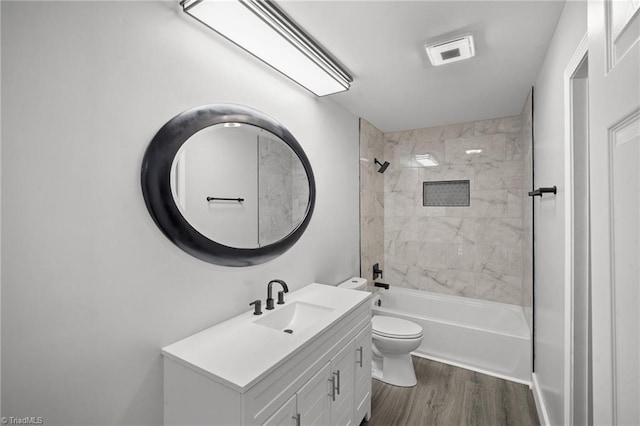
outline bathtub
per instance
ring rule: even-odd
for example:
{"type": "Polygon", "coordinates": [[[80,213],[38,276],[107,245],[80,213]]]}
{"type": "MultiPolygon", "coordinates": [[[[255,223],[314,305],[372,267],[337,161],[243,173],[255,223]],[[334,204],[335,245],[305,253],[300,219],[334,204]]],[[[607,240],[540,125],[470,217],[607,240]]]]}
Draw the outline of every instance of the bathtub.
{"type": "Polygon", "coordinates": [[[405,319],[419,324],[424,330],[423,342],[413,355],[461,367],[524,384],[531,385],[531,341],[530,332],[523,310],[520,306],[400,288],[392,288],[388,290],[380,290],[374,295],[372,311],[373,315],[382,315],[405,319]]]}

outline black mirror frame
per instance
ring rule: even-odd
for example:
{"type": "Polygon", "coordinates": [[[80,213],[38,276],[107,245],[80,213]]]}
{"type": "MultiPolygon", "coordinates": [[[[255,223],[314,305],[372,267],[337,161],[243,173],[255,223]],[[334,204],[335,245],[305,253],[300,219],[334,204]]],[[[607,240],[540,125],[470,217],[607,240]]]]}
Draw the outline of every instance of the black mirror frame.
{"type": "Polygon", "coordinates": [[[147,148],[142,162],[141,177],[142,191],[147,208],[154,221],[168,239],[184,251],[204,261],[215,264],[234,267],[257,265],[268,261],[282,254],[294,245],[302,235],[309,224],[315,205],[316,190],[314,177],[309,160],[294,136],[282,125],[270,117],[249,107],[232,104],[212,104],[197,107],[184,111],[167,122],[156,134],[147,148]],[[296,228],[281,240],[260,248],[236,248],[220,244],[206,237],[191,226],[181,213],[174,200],[171,188],[171,169],[175,156],[184,143],[197,132],[209,126],[230,122],[247,124],[261,128],[277,136],[291,148],[303,164],[309,183],[309,199],[304,218],[296,228]]]}

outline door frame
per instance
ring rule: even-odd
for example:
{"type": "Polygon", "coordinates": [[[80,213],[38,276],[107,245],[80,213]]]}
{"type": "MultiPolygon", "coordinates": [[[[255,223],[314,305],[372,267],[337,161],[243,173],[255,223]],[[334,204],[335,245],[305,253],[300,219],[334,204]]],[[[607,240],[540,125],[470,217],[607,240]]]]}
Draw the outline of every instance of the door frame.
{"type": "Polygon", "coordinates": [[[574,75],[588,55],[588,34],[586,32],[565,69],[563,77],[564,95],[564,114],[565,142],[564,150],[565,230],[564,253],[565,258],[564,265],[564,364],[564,393],[565,397],[564,412],[564,424],[573,424],[574,377],[573,373],[574,357],[574,318],[575,314],[574,299],[574,261],[574,160],[573,119],[573,98],[572,81],[574,75]]]}

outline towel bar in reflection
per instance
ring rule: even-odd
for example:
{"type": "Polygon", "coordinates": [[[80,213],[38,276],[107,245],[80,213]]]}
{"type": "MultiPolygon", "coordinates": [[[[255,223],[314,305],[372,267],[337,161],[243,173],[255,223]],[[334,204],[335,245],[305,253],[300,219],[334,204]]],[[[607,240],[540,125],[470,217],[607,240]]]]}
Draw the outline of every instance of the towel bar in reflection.
{"type": "Polygon", "coordinates": [[[239,203],[245,202],[243,201],[246,199],[242,198],[233,198],[215,197],[211,197],[209,196],[206,198],[208,202],[213,201],[235,201],[239,203]]]}

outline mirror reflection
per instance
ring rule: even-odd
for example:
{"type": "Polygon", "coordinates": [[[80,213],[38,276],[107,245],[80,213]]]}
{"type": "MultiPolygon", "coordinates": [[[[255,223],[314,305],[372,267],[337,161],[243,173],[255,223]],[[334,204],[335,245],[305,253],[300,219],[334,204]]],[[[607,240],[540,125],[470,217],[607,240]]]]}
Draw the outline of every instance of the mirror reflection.
{"type": "Polygon", "coordinates": [[[304,219],[309,203],[309,183],[304,166],[294,151],[278,137],[261,128],[244,123],[221,123],[202,129],[191,136],[182,146],[174,158],[171,169],[171,190],[175,203],[183,216],[195,230],[211,240],[230,247],[243,248],[258,248],[280,241],[296,229],[304,219]]]}

